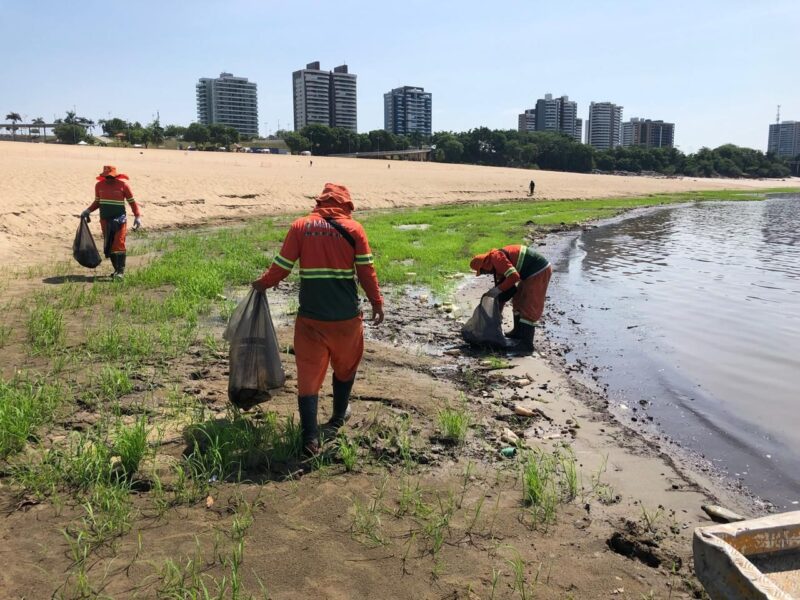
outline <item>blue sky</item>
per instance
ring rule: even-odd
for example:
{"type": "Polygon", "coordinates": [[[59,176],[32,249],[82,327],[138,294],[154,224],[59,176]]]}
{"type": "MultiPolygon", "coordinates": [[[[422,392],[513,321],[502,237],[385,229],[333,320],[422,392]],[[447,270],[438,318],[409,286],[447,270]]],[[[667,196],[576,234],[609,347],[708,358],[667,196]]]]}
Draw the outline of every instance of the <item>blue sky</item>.
{"type": "Polygon", "coordinates": [[[685,152],[729,142],[763,149],[779,103],[783,120],[800,120],[800,77],[796,63],[800,46],[800,0],[593,1],[413,0],[393,1],[223,0],[96,1],[0,0],[3,23],[0,39],[0,110],[49,120],[75,106],[79,114],[96,120],[110,115],[148,123],[159,110],[162,123],[188,124],[196,118],[195,83],[199,77],[214,77],[224,70],[250,79],[259,85],[260,132],[292,127],[291,73],[318,59],[326,69],[346,62],[358,78],[359,131],[383,127],[383,93],[399,85],[420,85],[433,93],[433,130],[464,130],[478,126],[516,128],[517,114],[548,92],[577,99],[580,117],[586,118],[590,101],[612,101],[622,105],[624,120],[636,116],[676,122],[676,143],[685,152]]]}

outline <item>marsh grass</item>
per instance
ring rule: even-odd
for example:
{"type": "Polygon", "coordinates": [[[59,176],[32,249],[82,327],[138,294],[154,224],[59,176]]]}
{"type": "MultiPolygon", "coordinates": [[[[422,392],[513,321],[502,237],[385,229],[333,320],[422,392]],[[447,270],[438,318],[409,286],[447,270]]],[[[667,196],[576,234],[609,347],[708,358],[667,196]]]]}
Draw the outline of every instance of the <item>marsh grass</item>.
{"type": "Polygon", "coordinates": [[[21,450],[38,427],[50,420],[57,407],[69,397],[69,391],[63,385],[47,383],[43,380],[20,375],[9,381],[0,380],[0,458],[5,458],[10,454],[21,450]]]}
{"type": "Polygon", "coordinates": [[[210,482],[216,480],[243,480],[249,472],[268,470],[273,467],[280,469],[287,463],[298,459],[302,446],[301,429],[292,416],[280,422],[274,413],[268,413],[262,421],[253,421],[233,411],[229,418],[199,423],[188,428],[185,435],[191,449],[186,461],[192,478],[200,482],[210,482]]]}
{"type": "Polygon", "coordinates": [[[467,432],[471,422],[471,417],[462,402],[462,407],[456,408],[449,407],[440,410],[437,416],[438,429],[442,438],[457,444],[461,444],[465,441],[467,432]]]}
{"type": "Polygon", "coordinates": [[[571,451],[565,451],[558,449],[551,453],[538,450],[527,454],[522,465],[523,503],[529,508],[533,526],[542,525],[546,526],[555,520],[558,505],[564,502],[569,502],[575,498],[579,490],[578,471],[575,458],[571,451]]]}
{"type": "Polygon", "coordinates": [[[65,341],[65,331],[64,320],[62,311],[44,302],[37,302],[29,312],[27,322],[27,337],[33,353],[38,354],[50,355],[63,348],[65,341]]]}

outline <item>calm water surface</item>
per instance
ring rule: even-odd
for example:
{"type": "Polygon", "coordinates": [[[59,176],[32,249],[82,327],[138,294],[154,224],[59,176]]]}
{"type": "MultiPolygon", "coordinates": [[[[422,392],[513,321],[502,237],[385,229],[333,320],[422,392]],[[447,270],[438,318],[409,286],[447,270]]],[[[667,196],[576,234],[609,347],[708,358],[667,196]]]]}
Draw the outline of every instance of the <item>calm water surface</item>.
{"type": "Polygon", "coordinates": [[[800,195],[757,202],[718,202],[668,208],[583,232],[555,264],[550,310],[567,310],[559,322],[548,326],[551,335],[573,347],[572,356],[600,367],[601,381],[607,383],[614,401],[637,408],[641,399],[649,402],[647,411],[671,437],[699,452],[766,499],[791,508],[800,498],[800,249],[800,195]]]}

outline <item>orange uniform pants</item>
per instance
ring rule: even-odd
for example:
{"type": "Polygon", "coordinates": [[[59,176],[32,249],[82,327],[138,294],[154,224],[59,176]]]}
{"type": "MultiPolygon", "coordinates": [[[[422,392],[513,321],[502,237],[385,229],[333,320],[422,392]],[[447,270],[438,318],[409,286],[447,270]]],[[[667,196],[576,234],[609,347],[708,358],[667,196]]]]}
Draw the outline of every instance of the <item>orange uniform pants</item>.
{"type": "MultiPolygon", "coordinates": [[[[110,254],[126,253],[127,222],[118,229],[111,244],[110,254]]],[[[104,241],[108,233],[108,222],[105,218],[100,220],[104,241]]]]}
{"type": "Polygon", "coordinates": [[[298,396],[318,395],[330,364],[337,380],[345,382],[354,378],[363,354],[363,322],[361,316],[341,321],[323,321],[297,316],[294,334],[294,348],[297,373],[298,396]]]}
{"type": "Polygon", "coordinates": [[[522,280],[518,285],[519,289],[512,298],[513,312],[520,315],[522,322],[532,325],[537,325],[539,320],[543,314],[547,290],[552,273],[552,268],[550,265],[535,275],[522,280]]]}

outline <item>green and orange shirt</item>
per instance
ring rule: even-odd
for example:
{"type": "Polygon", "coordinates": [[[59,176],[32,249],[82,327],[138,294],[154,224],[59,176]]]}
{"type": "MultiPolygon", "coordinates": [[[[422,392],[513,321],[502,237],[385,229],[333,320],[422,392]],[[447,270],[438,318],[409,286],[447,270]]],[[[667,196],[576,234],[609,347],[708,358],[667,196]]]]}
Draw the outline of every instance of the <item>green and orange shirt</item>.
{"type": "Polygon", "coordinates": [[[349,211],[339,208],[326,208],[318,207],[310,214],[294,221],[287,234],[280,252],[274,259],[269,269],[260,279],[265,288],[273,287],[288,275],[299,260],[300,287],[298,315],[313,319],[327,321],[346,320],[356,317],[360,312],[357,291],[356,276],[373,307],[380,307],[383,302],[367,237],[362,225],[350,217],[349,211]],[[354,248],[325,218],[333,219],[350,234],[356,244],[354,248]]]}
{"type": "Polygon", "coordinates": [[[126,202],[131,206],[134,216],[140,216],[140,211],[132,192],[127,182],[119,178],[104,179],[96,183],[95,188],[95,200],[89,208],[89,211],[95,211],[99,206],[100,212],[100,218],[103,220],[108,220],[116,218],[126,213],[126,202]]]}
{"type": "Polygon", "coordinates": [[[537,274],[547,268],[550,264],[547,258],[533,249],[525,245],[511,245],[492,250],[488,256],[491,266],[491,271],[494,275],[496,284],[502,291],[506,291],[519,282],[537,274]]]}

